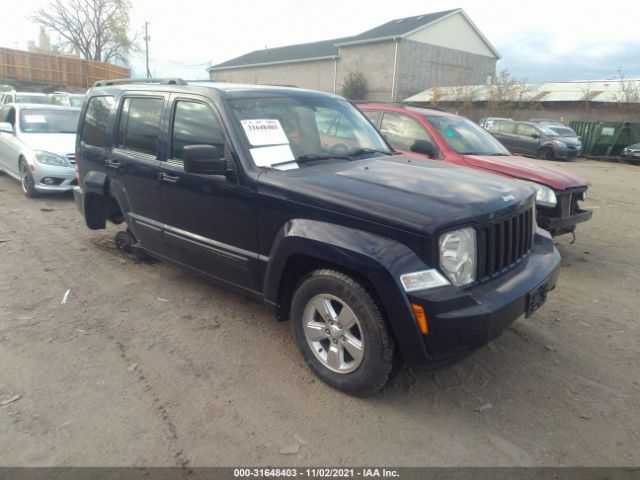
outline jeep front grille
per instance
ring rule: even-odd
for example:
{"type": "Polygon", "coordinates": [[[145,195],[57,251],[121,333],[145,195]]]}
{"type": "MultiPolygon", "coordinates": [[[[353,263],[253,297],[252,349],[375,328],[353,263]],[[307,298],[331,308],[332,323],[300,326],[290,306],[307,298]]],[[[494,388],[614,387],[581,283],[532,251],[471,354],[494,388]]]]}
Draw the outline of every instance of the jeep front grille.
{"type": "Polygon", "coordinates": [[[481,281],[499,274],[516,264],[531,251],[533,240],[533,223],[535,215],[532,207],[528,210],[488,225],[482,226],[477,229],[477,271],[476,280],[481,281]]]}

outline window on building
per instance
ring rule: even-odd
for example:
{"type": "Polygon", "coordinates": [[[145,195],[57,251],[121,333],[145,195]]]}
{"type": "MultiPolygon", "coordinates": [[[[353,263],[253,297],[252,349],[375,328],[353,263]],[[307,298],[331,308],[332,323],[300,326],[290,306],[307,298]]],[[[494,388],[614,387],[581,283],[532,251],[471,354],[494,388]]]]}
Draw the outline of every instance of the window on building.
{"type": "Polygon", "coordinates": [[[130,150],[149,155],[156,156],[157,154],[160,121],[163,102],[163,98],[137,98],[129,97],[124,100],[120,117],[118,132],[118,140],[117,144],[119,148],[130,150]]]}

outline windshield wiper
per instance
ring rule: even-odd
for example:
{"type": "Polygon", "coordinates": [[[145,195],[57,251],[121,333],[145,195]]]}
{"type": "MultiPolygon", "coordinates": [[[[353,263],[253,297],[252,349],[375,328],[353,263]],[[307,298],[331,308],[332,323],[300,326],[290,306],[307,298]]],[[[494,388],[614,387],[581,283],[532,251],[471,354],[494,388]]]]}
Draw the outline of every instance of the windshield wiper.
{"type": "Polygon", "coordinates": [[[353,159],[350,155],[344,154],[321,154],[309,153],[311,154],[302,155],[297,158],[295,162],[301,163],[305,163],[311,161],[317,161],[333,159],[345,160],[352,161],[353,159]]]}
{"type": "Polygon", "coordinates": [[[482,152],[460,152],[461,155],[469,155],[488,156],[508,156],[508,154],[500,153],[494,152],[496,153],[482,152]]]}
{"type": "Polygon", "coordinates": [[[393,152],[384,150],[368,148],[358,148],[348,152],[349,157],[350,156],[358,156],[371,153],[380,153],[389,156],[393,155],[397,155],[397,152],[393,152]]]}
{"type": "Polygon", "coordinates": [[[324,155],[312,153],[310,154],[302,155],[294,160],[290,160],[283,162],[279,162],[271,165],[271,167],[275,167],[288,164],[295,163],[301,164],[313,161],[318,161],[334,159],[345,160],[352,161],[353,159],[347,155],[343,154],[328,154],[324,155]]]}

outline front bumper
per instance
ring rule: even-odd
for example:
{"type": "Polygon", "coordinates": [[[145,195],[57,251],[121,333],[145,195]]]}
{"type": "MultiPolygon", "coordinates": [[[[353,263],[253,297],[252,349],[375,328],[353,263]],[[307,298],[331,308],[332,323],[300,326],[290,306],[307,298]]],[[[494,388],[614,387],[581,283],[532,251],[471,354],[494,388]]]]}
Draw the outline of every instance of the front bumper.
{"type": "Polygon", "coordinates": [[[34,188],[39,192],[45,193],[64,192],[72,190],[77,183],[77,175],[74,167],[62,167],[37,164],[36,169],[31,172],[34,183],[34,188]]]}
{"type": "Polygon", "coordinates": [[[422,306],[426,312],[429,329],[429,333],[424,338],[433,362],[440,362],[463,355],[473,349],[485,344],[497,336],[518,318],[526,314],[529,294],[545,284],[547,290],[555,289],[560,267],[560,256],[550,237],[546,235],[536,235],[533,248],[529,255],[509,271],[490,281],[465,289],[449,286],[409,294],[410,302],[422,306]]]}
{"type": "Polygon", "coordinates": [[[577,224],[590,220],[593,214],[592,210],[587,210],[579,208],[579,203],[582,199],[587,187],[578,187],[561,191],[556,191],[557,203],[556,207],[547,207],[539,205],[536,208],[536,217],[538,226],[550,232],[552,236],[574,232],[577,224]]]}

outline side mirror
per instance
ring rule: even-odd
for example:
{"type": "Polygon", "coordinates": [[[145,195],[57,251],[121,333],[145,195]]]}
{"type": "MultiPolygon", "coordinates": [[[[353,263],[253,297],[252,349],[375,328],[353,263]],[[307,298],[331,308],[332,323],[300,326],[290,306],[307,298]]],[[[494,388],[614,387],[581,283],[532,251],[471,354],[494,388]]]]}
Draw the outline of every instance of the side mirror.
{"type": "Polygon", "coordinates": [[[5,133],[13,134],[14,132],[13,127],[10,123],[6,122],[0,122],[0,132],[5,133]]]}
{"type": "Polygon", "coordinates": [[[227,175],[227,164],[225,159],[221,158],[217,147],[210,145],[189,145],[184,147],[183,154],[184,169],[186,173],[191,173],[211,175],[227,175]]]}
{"type": "Polygon", "coordinates": [[[416,140],[410,147],[411,152],[431,156],[435,156],[437,152],[435,147],[430,141],[424,140],[416,140]]]}
{"type": "Polygon", "coordinates": [[[533,133],[532,135],[531,133],[531,137],[535,139],[539,139],[540,137],[541,136],[537,133],[533,133]]]}

